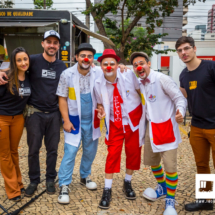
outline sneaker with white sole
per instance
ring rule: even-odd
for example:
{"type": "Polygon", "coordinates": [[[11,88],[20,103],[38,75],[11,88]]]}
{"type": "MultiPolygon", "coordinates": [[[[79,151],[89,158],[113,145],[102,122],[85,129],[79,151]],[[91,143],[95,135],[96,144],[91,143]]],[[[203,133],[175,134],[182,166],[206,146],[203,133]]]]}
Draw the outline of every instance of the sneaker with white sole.
{"type": "Polygon", "coordinates": [[[166,200],[166,207],[164,212],[163,215],[177,215],[177,213],[175,209],[175,203],[176,203],[175,199],[169,198],[164,199],[166,200]]]}
{"type": "Polygon", "coordinates": [[[167,193],[166,186],[162,186],[159,184],[158,183],[155,189],[149,188],[146,189],[143,193],[143,197],[144,197],[149,200],[154,201],[159,200],[157,199],[165,198],[167,193]]]}
{"type": "Polygon", "coordinates": [[[69,192],[71,191],[67,185],[62,185],[60,191],[60,193],[58,197],[58,203],[63,204],[69,204],[70,201],[69,196],[69,192]]]}
{"type": "Polygon", "coordinates": [[[96,190],[97,189],[97,185],[94,181],[93,183],[88,175],[86,178],[81,178],[80,183],[82,185],[86,186],[87,189],[92,190],[96,190]]]}

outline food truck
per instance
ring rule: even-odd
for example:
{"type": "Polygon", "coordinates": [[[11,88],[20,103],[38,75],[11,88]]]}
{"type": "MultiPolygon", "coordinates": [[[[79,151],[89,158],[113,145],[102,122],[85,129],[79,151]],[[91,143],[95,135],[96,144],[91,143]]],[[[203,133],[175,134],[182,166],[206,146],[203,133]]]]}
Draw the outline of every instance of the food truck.
{"type": "Polygon", "coordinates": [[[69,11],[53,10],[43,10],[9,9],[0,9],[0,44],[7,48],[8,53],[9,57],[11,53],[16,47],[23,47],[31,54],[36,54],[44,52],[41,45],[40,45],[43,38],[44,32],[50,30],[54,30],[59,33],[61,38],[60,43],[60,47],[59,51],[57,55],[58,59],[62,60],[67,66],[71,66],[74,62],[74,55],[75,51],[80,44],[88,41],[89,35],[113,46],[114,46],[113,42],[108,38],[101,35],[93,32],[88,29],[82,22],[69,11]]]}

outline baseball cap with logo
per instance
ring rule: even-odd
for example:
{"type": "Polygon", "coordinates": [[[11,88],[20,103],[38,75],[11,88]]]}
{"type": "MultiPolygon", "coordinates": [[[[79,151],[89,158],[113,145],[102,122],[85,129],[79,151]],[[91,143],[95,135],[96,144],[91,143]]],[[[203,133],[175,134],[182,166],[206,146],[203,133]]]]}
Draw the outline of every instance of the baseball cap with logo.
{"type": "Polygon", "coordinates": [[[60,42],[60,36],[57,32],[53,30],[48,30],[50,31],[46,31],[44,34],[43,41],[49,37],[56,37],[60,42]]]}

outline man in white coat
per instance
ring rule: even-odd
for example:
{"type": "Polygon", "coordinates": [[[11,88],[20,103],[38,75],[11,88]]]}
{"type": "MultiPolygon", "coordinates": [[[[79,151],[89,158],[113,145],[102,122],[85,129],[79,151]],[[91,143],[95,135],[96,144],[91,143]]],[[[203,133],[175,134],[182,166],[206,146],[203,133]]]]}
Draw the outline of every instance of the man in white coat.
{"type": "Polygon", "coordinates": [[[58,173],[59,181],[60,193],[57,201],[62,204],[69,204],[69,185],[72,181],[72,176],[75,162],[75,158],[82,140],[83,153],[80,168],[80,177],[81,175],[80,183],[90,190],[94,190],[97,189],[97,184],[90,179],[91,167],[97,151],[98,139],[101,135],[99,126],[96,125],[101,121],[97,117],[97,111],[96,113],[97,103],[93,91],[95,79],[102,74],[101,69],[97,67],[92,68],[91,66],[96,52],[91,45],[87,43],[83,43],[78,48],[75,54],[77,63],[73,66],[65,70],[61,75],[56,95],[59,95],[59,106],[63,121],[64,135],[65,139],[64,152],[64,156],[58,173]]]}
{"type": "Polygon", "coordinates": [[[139,76],[142,101],[144,99],[146,106],[146,115],[147,123],[145,136],[144,155],[144,164],[151,166],[152,171],[158,183],[156,189],[148,188],[143,192],[143,196],[148,200],[155,201],[166,196],[166,208],[163,215],[176,215],[177,213],[175,209],[175,193],[178,181],[177,166],[177,151],[178,145],[181,141],[181,139],[178,124],[182,122],[185,115],[187,102],[174,81],[168,76],[150,69],[151,64],[148,55],[143,52],[135,52],[130,56],[130,61],[136,74],[139,76]],[[162,157],[166,174],[166,179],[164,176],[164,172],[160,163],[162,157]]]}
{"type": "Polygon", "coordinates": [[[134,73],[130,70],[124,75],[119,71],[117,71],[118,62],[120,59],[112,49],[106,49],[98,60],[100,62],[103,73],[95,82],[95,93],[98,105],[103,105],[106,114],[105,121],[106,128],[107,130],[105,142],[107,146],[108,153],[106,161],[105,172],[105,184],[102,197],[98,207],[105,209],[109,209],[112,194],[112,190],[111,190],[113,178],[113,173],[120,173],[120,163],[123,144],[125,140],[126,166],[126,174],[123,186],[123,191],[127,199],[135,199],[136,195],[131,185],[132,174],[134,170],[139,170],[141,159],[141,150],[142,142],[140,142],[139,127],[140,122],[144,121],[145,117],[141,119],[143,107],[141,101],[139,94],[139,83],[134,73]]]}

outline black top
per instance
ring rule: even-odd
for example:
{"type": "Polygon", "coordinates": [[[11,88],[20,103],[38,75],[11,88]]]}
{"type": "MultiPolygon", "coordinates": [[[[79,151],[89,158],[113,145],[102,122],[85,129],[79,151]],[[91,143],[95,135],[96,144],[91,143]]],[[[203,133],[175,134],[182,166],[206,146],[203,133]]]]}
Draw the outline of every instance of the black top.
{"type": "Polygon", "coordinates": [[[32,92],[31,96],[28,102],[29,105],[33,105],[36,108],[42,111],[47,112],[53,112],[58,110],[58,97],[56,94],[57,88],[61,73],[66,69],[67,69],[66,65],[60,60],[56,59],[52,64],[44,59],[42,54],[38,54],[36,55],[32,55],[31,54],[30,59],[29,78],[30,80],[32,92]]]}
{"type": "Polygon", "coordinates": [[[22,114],[26,104],[30,96],[31,92],[30,83],[27,74],[24,81],[19,81],[20,83],[19,93],[14,85],[13,89],[14,95],[8,90],[8,84],[6,85],[1,85],[0,88],[0,115],[14,116],[17,115],[22,114]]]}
{"type": "Polygon", "coordinates": [[[202,60],[198,68],[192,71],[188,71],[186,67],[180,75],[180,86],[186,90],[188,98],[188,102],[190,106],[190,109],[192,117],[192,121],[191,123],[193,126],[205,129],[215,129],[215,62],[207,60],[202,60]]]}

